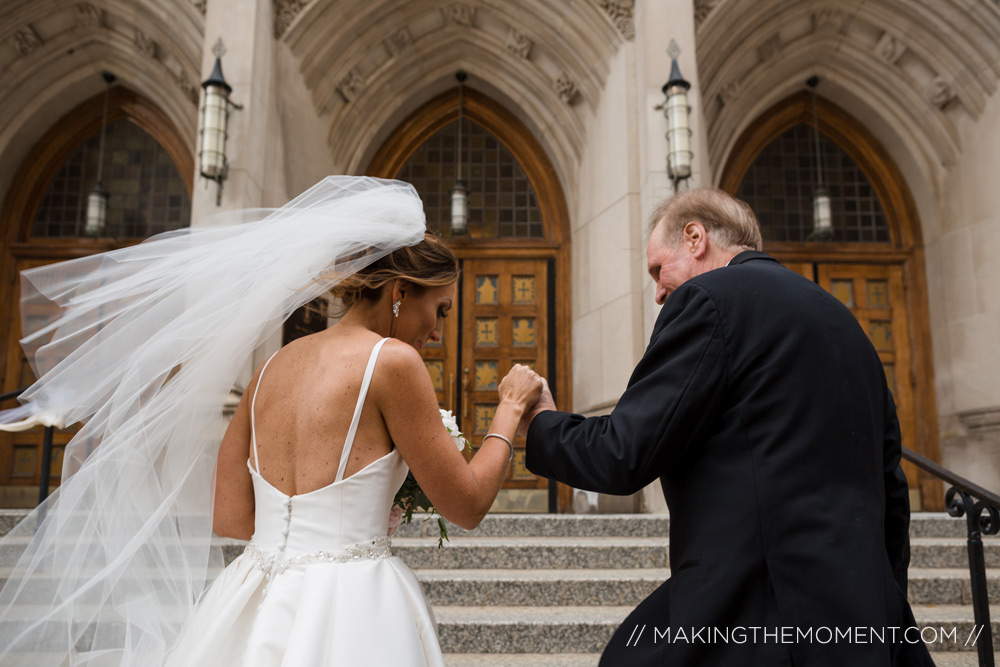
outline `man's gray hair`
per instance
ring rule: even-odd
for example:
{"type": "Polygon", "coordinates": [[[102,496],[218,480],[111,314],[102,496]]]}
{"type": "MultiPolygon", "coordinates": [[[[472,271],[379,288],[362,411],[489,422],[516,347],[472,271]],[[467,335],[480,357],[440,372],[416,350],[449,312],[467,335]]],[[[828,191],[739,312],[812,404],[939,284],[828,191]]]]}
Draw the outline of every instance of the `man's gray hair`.
{"type": "Polygon", "coordinates": [[[702,223],[713,241],[723,249],[728,250],[748,249],[761,251],[762,241],[759,223],[749,205],[716,188],[699,188],[679,192],[660,204],[653,212],[649,219],[648,236],[651,236],[660,221],[664,221],[662,232],[664,238],[671,247],[678,247],[684,226],[692,220],[702,223]]]}

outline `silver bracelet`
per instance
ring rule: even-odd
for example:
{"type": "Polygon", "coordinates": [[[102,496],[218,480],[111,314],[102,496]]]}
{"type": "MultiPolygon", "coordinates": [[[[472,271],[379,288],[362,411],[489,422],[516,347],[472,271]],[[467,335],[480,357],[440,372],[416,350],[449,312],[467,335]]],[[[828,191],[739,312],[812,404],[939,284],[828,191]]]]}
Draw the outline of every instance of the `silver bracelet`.
{"type": "Polygon", "coordinates": [[[514,447],[510,439],[505,436],[498,433],[487,433],[483,438],[484,442],[487,438],[494,437],[500,439],[505,442],[508,446],[510,451],[509,460],[513,459],[514,451],[514,447]]]}

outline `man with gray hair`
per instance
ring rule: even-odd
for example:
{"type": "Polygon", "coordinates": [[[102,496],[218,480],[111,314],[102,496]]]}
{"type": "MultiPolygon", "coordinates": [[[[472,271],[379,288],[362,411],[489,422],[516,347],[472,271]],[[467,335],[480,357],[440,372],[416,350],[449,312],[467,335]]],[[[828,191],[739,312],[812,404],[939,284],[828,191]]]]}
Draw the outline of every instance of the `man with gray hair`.
{"type": "Polygon", "coordinates": [[[659,478],[670,512],[670,579],[639,605],[618,630],[605,650],[601,665],[817,665],[830,666],[933,665],[918,632],[904,632],[916,625],[906,598],[909,512],[907,483],[900,466],[900,433],[893,400],[877,353],[850,311],[823,289],[764,254],[757,220],[747,205],[716,189],[685,190],[662,204],[652,215],[646,264],[661,308],[645,353],[611,415],[589,418],[557,411],[547,394],[528,418],[527,467],[533,472],[586,490],[630,495],[659,478]],[[858,637],[857,628],[872,629],[858,637]]]}

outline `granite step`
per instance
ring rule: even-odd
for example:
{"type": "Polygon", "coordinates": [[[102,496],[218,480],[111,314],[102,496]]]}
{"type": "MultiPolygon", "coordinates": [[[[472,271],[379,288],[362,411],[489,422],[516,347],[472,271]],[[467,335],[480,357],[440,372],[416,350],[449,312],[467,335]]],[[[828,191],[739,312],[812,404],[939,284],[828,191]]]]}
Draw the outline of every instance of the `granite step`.
{"type": "MultiPolygon", "coordinates": [[[[670,577],[668,568],[600,569],[418,569],[414,570],[431,604],[454,605],[471,605],[533,606],[542,601],[551,606],[636,605],[670,577]]],[[[967,572],[955,569],[911,569],[909,573],[909,597],[911,604],[972,605],[971,586],[967,572]]],[[[26,595],[47,597],[54,592],[57,581],[40,576],[27,584],[26,595]]],[[[991,604],[1000,606],[1000,570],[987,570],[987,588],[991,604]]],[[[0,587],[6,583],[11,568],[0,568],[0,587]]]]}
{"type": "MultiPolygon", "coordinates": [[[[474,653],[453,653],[444,655],[446,667],[597,667],[601,654],[496,654],[474,653]]],[[[36,653],[29,656],[9,656],[5,658],[4,667],[55,667],[59,664],[57,654],[36,653]]],[[[953,663],[961,667],[965,667],[965,663],[953,663]]]]}
{"type": "MultiPolygon", "coordinates": [[[[473,536],[487,537],[532,536],[564,537],[577,536],[666,537],[669,531],[669,518],[662,515],[566,515],[490,514],[476,529],[469,531],[449,523],[449,533],[454,538],[473,536]]],[[[953,518],[944,513],[914,513],[911,518],[910,533],[912,538],[933,537],[965,538],[965,518],[953,518]]],[[[437,537],[436,521],[425,521],[426,515],[415,513],[413,523],[399,526],[397,537],[437,537]]],[[[0,536],[6,535],[12,527],[28,514],[27,510],[0,509],[0,536]]]]}
{"type": "MultiPolygon", "coordinates": [[[[393,551],[413,569],[434,608],[447,664],[452,667],[505,665],[531,667],[581,667],[594,664],[613,631],[636,604],[669,577],[667,554],[669,519],[658,515],[489,515],[474,532],[451,526],[451,541],[439,550],[435,523],[418,520],[400,528],[393,540],[393,551]]],[[[937,664],[954,667],[976,664],[974,646],[966,644],[974,633],[964,521],[943,514],[917,513],[911,519],[910,595],[918,623],[928,631],[937,664]]],[[[987,586],[994,605],[1000,600],[1000,540],[984,537],[987,567],[987,586]]],[[[10,558],[24,538],[12,538],[8,546],[0,547],[0,584],[10,571],[10,558]]],[[[244,550],[245,542],[218,539],[228,563],[244,550]]],[[[0,535],[6,534],[25,511],[0,511],[0,535]]],[[[1000,628],[994,623],[994,635],[1000,642],[1000,628]]]]}
{"type": "MultiPolygon", "coordinates": [[[[538,568],[542,569],[565,568],[569,569],[592,568],[608,569],[623,568],[660,568],[668,566],[667,552],[668,542],[666,537],[481,537],[455,538],[440,549],[435,538],[415,537],[393,537],[393,552],[415,569],[538,568]]],[[[968,570],[967,544],[965,538],[913,538],[911,542],[911,569],[948,568],[968,570]]],[[[12,537],[0,546],[0,567],[8,567],[14,564],[27,538],[12,537]]],[[[1000,568],[1000,540],[988,539],[983,542],[986,568],[1000,568]]],[[[234,540],[219,540],[227,563],[244,551],[245,543],[234,540]]]]}
{"type": "Polygon", "coordinates": [[[450,653],[600,653],[618,626],[632,610],[632,606],[505,607],[501,606],[449,606],[434,606],[442,650],[450,653]]]}
{"type": "MultiPolygon", "coordinates": [[[[948,538],[930,537],[928,538],[911,538],[910,545],[911,554],[910,563],[910,568],[954,568],[968,570],[968,547],[966,538],[948,538]]],[[[983,539],[985,567],[990,568],[1000,568],[1000,540],[994,539],[983,539]]]]}
{"type": "MultiPolygon", "coordinates": [[[[970,575],[967,568],[918,568],[910,567],[908,573],[908,596],[911,604],[947,604],[972,605],[972,599],[970,575]]],[[[1000,569],[986,569],[987,594],[991,605],[1000,605],[1000,569]]]]}
{"type": "Polygon", "coordinates": [[[568,570],[536,569],[469,569],[465,570],[437,569],[419,569],[414,571],[429,601],[434,605],[471,606],[499,605],[509,607],[538,605],[542,602],[553,607],[578,606],[635,606],[663,583],[670,575],[666,568],[652,569],[590,569],[568,570]]]}
{"type": "MultiPolygon", "coordinates": [[[[442,650],[446,653],[459,654],[482,653],[500,654],[599,653],[633,607],[629,605],[599,606],[501,606],[435,605],[433,609],[437,622],[442,650]]],[[[975,652],[975,641],[981,636],[981,631],[974,623],[971,607],[956,605],[914,605],[913,610],[921,636],[933,652],[975,652]]],[[[39,646],[40,651],[52,651],[59,643],[66,630],[57,623],[51,627],[51,643],[39,646]]],[[[19,615],[20,622],[29,623],[37,611],[31,607],[25,607],[19,615]]],[[[1000,620],[991,624],[994,637],[1000,638],[1000,620]]],[[[832,638],[816,634],[816,641],[827,643],[832,638]]],[[[863,628],[865,641],[876,641],[863,628]]]]}
{"type": "MultiPolygon", "coordinates": [[[[446,667],[597,667],[600,659],[600,653],[527,654],[523,653],[491,654],[485,653],[445,653],[444,658],[446,667]]],[[[979,667],[978,657],[975,652],[933,652],[933,659],[937,667],[979,667]]],[[[57,657],[53,654],[38,653],[30,656],[16,656],[5,658],[4,667],[53,667],[57,664],[57,657]]],[[[995,653],[994,658],[996,664],[1000,664],[1000,653],[995,653]]]]}
{"type": "MultiPolygon", "coordinates": [[[[910,527],[909,531],[911,538],[936,537],[944,537],[967,538],[966,518],[962,517],[958,518],[952,517],[943,512],[918,512],[911,515],[910,527]]],[[[992,536],[983,536],[987,540],[992,539],[992,536]]]]}
{"type": "MultiPolygon", "coordinates": [[[[667,567],[667,539],[644,537],[475,537],[455,538],[439,549],[436,538],[394,536],[392,540],[392,552],[414,569],[472,569],[495,568],[543,569],[562,568],[573,569],[662,568],[667,567]]],[[[221,542],[227,563],[242,553],[245,543],[230,540],[221,542]]],[[[0,548],[0,565],[4,565],[3,552],[0,548]]]]}
{"type": "Polygon", "coordinates": [[[474,653],[454,653],[444,655],[446,667],[597,667],[601,656],[597,653],[587,654],[520,654],[516,653],[498,654],[474,653]]]}

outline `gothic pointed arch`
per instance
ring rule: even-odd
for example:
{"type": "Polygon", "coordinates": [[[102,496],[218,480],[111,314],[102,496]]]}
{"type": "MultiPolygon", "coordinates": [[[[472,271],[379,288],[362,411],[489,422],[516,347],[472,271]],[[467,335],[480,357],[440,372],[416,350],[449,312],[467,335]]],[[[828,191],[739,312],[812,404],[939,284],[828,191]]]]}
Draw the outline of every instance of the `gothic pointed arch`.
{"type": "MultiPolygon", "coordinates": [[[[476,129],[465,134],[466,140],[479,139],[483,148],[469,144],[466,154],[472,163],[479,159],[473,153],[484,154],[483,175],[495,164],[496,198],[483,197],[483,205],[502,215],[510,212],[522,233],[487,232],[474,234],[470,217],[469,235],[449,235],[448,242],[464,265],[456,314],[444,336],[444,350],[426,350],[424,356],[442,404],[461,410],[460,420],[473,425],[465,432],[476,438],[488,424],[490,402],[495,400],[495,386],[511,363],[529,363],[548,376],[558,403],[567,409],[571,404],[571,291],[569,215],[561,182],[540,142],[514,114],[483,92],[467,87],[463,95],[464,126],[476,129]],[[526,217],[522,226],[515,210],[523,204],[537,208],[539,224],[526,217]]],[[[423,156],[454,140],[453,128],[458,118],[459,100],[457,88],[434,97],[400,122],[376,151],[366,174],[390,179],[415,166],[430,164],[423,156]]],[[[504,487],[510,498],[534,498],[528,505],[505,506],[539,511],[556,511],[545,481],[534,477],[524,466],[524,446],[516,442],[513,472],[504,487]]],[[[450,172],[422,185],[422,196],[438,200],[431,213],[445,222],[441,203],[455,180],[450,172]]],[[[568,487],[558,490],[558,504],[564,508],[570,500],[568,487]]],[[[490,181],[488,176],[472,183],[490,181]]],[[[451,167],[440,161],[434,166],[451,167]]]]}
{"type": "Polygon", "coordinates": [[[950,0],[871,0],[860,5],[844,0],[788,3],[781,0],[699,0],[696,4],[698,61],[711,162],[719,166],[732,150],[733,142],[745,133],[748,119],[758,118],[764,109],[802,88],[807,77],[819,74],[821,94],[834,95],[856,114],[869,114],[884,120],[886,128],[925,175],[932,175],[944,165],[953,164],[963,151],[959,128],[963,117],[979,118],[1000,83],[1000,13],[993,3],[950,0]]]}
{"type": "MultiPolygon", "coordinates": [[[[103,93],[91,98],[65,115],[38,141],[15,175],[0,212],[0,227],[7,245],[26,242],[35,216],[46,188],[70,155],[86,140],[100,130],[104,98],[103,93]]],[[[124,119],[135,125],[152,138],[167,154],[184,181],[189,198],[193,187],[194,157],[188,142],[164,113],[151,102],[129,89],[118,86],[110,91],[108,102],[108,125],[124,119]]]]}
{"type": "MultiPolygon", "coordinates": [[[[54,199],[50,186],[57,174],[67,175],[82,168],[77,159],[101,128],[104,97],[103,92],[81,104],[58,120],[31,149],[15,173],[0,210],[0,231],[3,241],[0,257],[0,274],[3,278],[0,294],[0,308],[4,324],[0,330],[3,351],[0,355],[0,380],[4,392],[14,391],[30,383],[33,377],[20,349],[19,271],[44,264],[84,256],[139,242],[139,238],[82,238],[72,231],[77,226],[68,224],[69,236],[58,228],[55,235],[32,233],[37,214],[47,192],[54,199]]],[[[194,175],[194,158],[189,143],[163,110],[132,90],[117,85],[108,94],[108,124],[125,123],[128,145],[113,155],[122,155],[127,163],[137,158],[135,164],[114,165],[123,169],[122,183],[133,179],[138,201],[143,199],[142,186],[158,181],[164,169],[173,189],[167,199],[190,199],[194,175]]],[[[41,428],[0,437],[0,493],[9,505],[29,507],[34,505],[38,482],[42,475],[41,428]]],[[[54,433],[52,466],[48,472],[51,485],[59,483],[63,448],[76,430],[71,427],[54,433]]],[[[72,217],[79,211],[79,200],[65,204],[64,212],[72,217]]],[[[48,206],[58,214],[59,204],[50,201],[48,206]]],[[[138,229],[142,227],[125,225],[124,229],[138,229]]],[[[144,211],[152,214],[154,203],[144,211]]]]}

